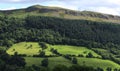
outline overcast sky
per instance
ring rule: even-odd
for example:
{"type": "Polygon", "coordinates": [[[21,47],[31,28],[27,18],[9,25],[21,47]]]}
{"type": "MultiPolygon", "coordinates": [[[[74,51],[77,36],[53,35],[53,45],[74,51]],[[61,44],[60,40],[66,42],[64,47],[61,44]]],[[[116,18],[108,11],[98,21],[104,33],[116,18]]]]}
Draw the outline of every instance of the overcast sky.
{"type": "Polygon", "coordinates": [[[60,7],[67,8],[74,10],[79,10],[81,11],[85,10],[90,11],[94,11],[104,13],[116,15],[119,15],[120,17],[120,0],[0,0],[0,10],[5,10],[10,9],[8,10],[12,9],[25,8],[29,6],[39,4],[39,5],[50,6],[56,6],[60,7]]]}

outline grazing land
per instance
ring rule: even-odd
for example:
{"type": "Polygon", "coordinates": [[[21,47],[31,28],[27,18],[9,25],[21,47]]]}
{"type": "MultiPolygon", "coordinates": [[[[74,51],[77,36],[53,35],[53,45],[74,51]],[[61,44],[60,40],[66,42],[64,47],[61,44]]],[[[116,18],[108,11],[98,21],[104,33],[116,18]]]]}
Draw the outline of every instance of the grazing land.
{"type": "MultiPolygon", "coordinates": [[[[79,66],[80,65],[82,65],[91,66],[95,68],[100,67],[104,69],[108,68],[106,67],[116,68],[120,68],[120,66],[112,61],[108,60],[104,60],[100,58],[102,57],[93,51],[85,47],[76,46],[62,45],[55,45],[45,44],[49,47],[48,48],[44,50],[46,54],[46,55],[50,56],[48,55],[57,55],[55,54],[50,51],[52,47],[53,48],[58,50],[57,51],[61,54],[65,55],[67,54],[71,55],[75,55],[76,59],[77,58],[79,66]],[[86,55],[88,55],[88,53],[92,53],[94,57],[99,57],[97,58],[86,58],[86,55]],[[79,53],[81,55],[83,55],[83,57],[78,57],[79,53]]],[[[18,52],[18,54],[24,54],[28,56],[24,57],[27,64],[26,65],[26,66],[30,66],[35,65],[39,66],[41,65],[41,61],[45,58],[41,57],[31,57],[34,55],[38,55],[41,50],[42,50],[40,45],[36,42],[20,42],[22,43],[13,44],[15,45],[11,46],[12,47],[8,49],[7,52],[8,54],[12,55],[16,52],[18,52]]],[[[68,67],[72,65],[72,62],[71,61],[67,59],[62,56],[58,56],[56,57],[48,57],[49,61],[49,67],[52,68],[57,65],[59,65],[59,64],[68,66],[68,67]]],[[[105,51],[105,52],[107,51],[102,49],[98,49],[96,50],[105,51]]]]}

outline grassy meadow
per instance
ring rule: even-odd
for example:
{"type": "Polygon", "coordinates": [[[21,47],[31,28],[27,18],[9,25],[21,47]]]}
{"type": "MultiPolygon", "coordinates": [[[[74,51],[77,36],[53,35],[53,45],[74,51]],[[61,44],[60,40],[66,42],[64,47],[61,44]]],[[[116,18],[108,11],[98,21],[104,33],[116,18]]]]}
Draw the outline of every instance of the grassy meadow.
{"type": "Polygon", "coordinates": [[[53,47],[51,48],[57,49],[59,53],[64,54],[69,54],[79,56],[77,55],[81,54],[85,56],[90,52],[91,53],[96,57],[100,57],[100,55],[99,55],[93,51],[85,47],[74,46],[62,45],[54,45],[50,47],[53,47]]]}
{"type": "MultiPolygon", "coordinates": [[[[85,58],[77,57],[78,61],[78,64],[81,65],[91,66],[96,68],[99,67],[103,68],[104,70],[108,67],[115,68],[120,68],[120,66],[112,61],[108,60],[104,60],[95,58],[85,58]]],[[[52,68],[57,65],[61,64],[62,65],[71,66],[72,64],[72,62],[62,57],[52,57],[48,58],[49,60],[49,67],[52,68]]],[[[41,60],[44,58],[33,57],[35,58],[31,57],[25,57],[26,63],[27,61],[27,66],[36,65],[40,66],[41,64],[41,60]]]]}
{"type": "MultiPolygon", "coordinates": [[[[52,48],[57,49],[58,52],[65,55],[65,54],[69,54],[79,56],[77,55],[81,54],[85,56],[90,52],[96,57],[100,57],[100,55],[99,55],[93,51],[85,47],[76,46],[62,45],[51,45],[47,44],[48,48],[44,50],[47,56],[48,55],[54,55],[54,54],[50,52],[51,47],[52,48]]],[[[39,54],[39,51],[42,50],[38,43],[34,42],[22,42],[20,43],[14,44],[11,48],[7,50],[7,53],[11,55],[12,55],[16,52],[18,52],[18,54],[25,54],[29,56],[36,55],[34,54],[39,54]]]]}
{"type": "MultiPolygon", "coordinates": [[[[79,65],[83,65],[95,67],[96,69],[96,67],[100,67],[104,69],[108,68],[106,67],[116,68],[120,68],[120,65],[117,64],[113,62],[114,61],[100,59],[102,57],[93,51],[85,47],[76,46],[62,45],[55,45],[45,44],[49,47],[48,48],[44,50],[46,55],[56,55],[54,54],[49,50],[52,48],[57,49],[57,51],[61,54],[65,55],[67,54],[79,56],[77,55],[82,54],[84,57],[77,57],[78,63],[79,65]],[[94,57],[99,57],[99,60],[98,58],[86,58],[85,56],[89,53],[89,52],[93,54],[94,57]]],[[[18,52],[18,54],[26,54],[27,56],[28,57],[24,57],[27,64],[25,65],[27,66],[36,65],[40,66],[38,65],[41,65],[41,60],[45,59],[44,58],[38,57],[31,57],[34,55],[38,55],[42,49],[41,48],[37,42],[22,42],[20,43],[14,44],[12,47],[7,50],[7,53],[11,55],[12,55],[16,52],[18,52]]],[[[69,60],[68,60],[61,56],[57,56],[59,57],[48,57],[49,61],[49,67],[52,68],[57,65],[61,64],[62,65],[71,66],[72,64],[73,63],[69,60]]],[[[100,49],[100,51],[102,51],[106,52],[106,50],[100,49]]]]}

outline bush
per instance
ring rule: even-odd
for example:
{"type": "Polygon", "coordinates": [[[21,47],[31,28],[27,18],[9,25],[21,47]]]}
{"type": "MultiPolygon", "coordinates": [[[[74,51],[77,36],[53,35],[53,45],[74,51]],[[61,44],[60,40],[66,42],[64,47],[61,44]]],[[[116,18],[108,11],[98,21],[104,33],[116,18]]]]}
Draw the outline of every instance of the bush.
{"type": "Polygon", "coordinates": [[[46,58],[41,61],[41,66],[48,67],[49,62],[48,59],[49,58],[46,58]]]}
{"type": "Polygon", "coordinates": [[[65,58],[69,60],[72,60],[72,57],[71,56],[67,54],[68,55],[64,55],[64,59],[65,58]]]}
{"type": "Polygon", "coordinates": [[[45,57],[45,52],[43,51],[41,51],[39,55],[39,57],[45,57]]]}
{"type": "Polygon", "coordinates": [[[51,48],[51,50],[50,51],[55,54],[61,56],[63,55],[61,54],[56,50],[58,49],[51,48]]]}
{"type": "Polygon", "coordinates": [[[79,53],[78,57],[84,57],[84,55],[80,54],[79,53]]]}
{"type": "Polygon", "coordinates": [[[42,50],[49,48],[48,47],[45,42],[39,42],[40,47],[41,45],[42,50]]]}
{"type": "Polygon", "coordinates": [[[91,58],[93,58],[94,57],[92,53],[90,51],[86,57],[91,58]]]}
{"type": "Polygon", "coordinates": [[[73,64],[78,64],[77,58],[73,58],[72,61],[73,64]]]}

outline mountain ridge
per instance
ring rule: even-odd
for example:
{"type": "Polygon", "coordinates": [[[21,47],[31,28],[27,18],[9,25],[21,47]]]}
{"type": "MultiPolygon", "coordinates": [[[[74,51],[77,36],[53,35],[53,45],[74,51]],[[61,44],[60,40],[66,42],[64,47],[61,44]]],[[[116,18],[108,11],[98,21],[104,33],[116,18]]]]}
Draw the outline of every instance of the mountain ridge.
{"type": "Polygon", "coordinates": [[[96,12],[88,11],[79,11],[67,9],[58,7],[53,7],[38,5],[34,5],[26,8],[19,9],[9,10],[3,10],[5,11],[1,10],[0,11],[0,15],[5,15],[16,16],[23,15],[23,18],[25,14],[30,15],[32,15],[30,14],[34,15],[49,16],[62,18],[73,19],[82,19],[96,21],[103,21],[107,22],[120,23],[119,19],[120,21],[120,16],[118,16],[107,14],[100,13],[96,12]]]}

